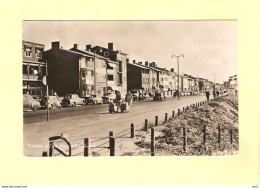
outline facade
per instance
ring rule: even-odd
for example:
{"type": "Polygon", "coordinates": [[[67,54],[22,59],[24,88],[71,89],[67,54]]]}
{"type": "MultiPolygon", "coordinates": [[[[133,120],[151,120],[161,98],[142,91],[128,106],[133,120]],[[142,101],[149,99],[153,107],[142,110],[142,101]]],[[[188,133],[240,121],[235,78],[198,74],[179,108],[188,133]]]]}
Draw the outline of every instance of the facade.
{"type": "Polygon", "coordinates": [[[237,90],[238,90],[238,84],[237,75],[234,75],[229,77],[230,86],[228,87],[233,88],[237,90]]]}
{"type": "Polygon", "coordinates": [[[182,75],[181,78],[181,88],[183,88],[179,91],[184,92],[189,92],[189,80],[188,76],[184,75],[182,75]]]}
{"type": "Polygon", "coordinates": [[[46,75],[46,64],[43,60],[42,56],[44,49],[44,45],[42,44],[35,43],[26,41],[22,41],[23,47],[23,94],[29,94],[33,96],[35,98],[42,98],[45,94],[45,87],[42,82],[42,78],[46,75]]]}
{"type": "Polygon", "coordinates": [[[48,79],[47,77],[49,88],[50,90],[56,92],[59,96],[63,96],[67,94],[77,94],[81,96],[84,94],[84,91],[87,91],[91,93],[94,92],[93,82],[94,78],[93,63],[92,56],[64,49],[60,46],[60,42],[52,42],[51,48],[43,53],[43,59],[47,60],[48,72],[48,79]]]}
{"type": "Polygon", "coordinates": [[[173,95],[176,90],[178,90],[178,85],[177,81],[178,83],[178,78],[177,73],[175,73],[173,68],[169,71],[168,72],[168,80],[169,86],[168,88],[170,92],[170,95],[173,95]]]}
{"type": "Polygon", "coordinates": [[[129,91],[136,89],[140,89],[147,93],[149,92],[150,84],[149,71],[149,67],[142,65],[142,62],[140,62],[136,63],[134,59],[133,62],[133,63],[128,62],[127,65],[127,87],[129,91]]]}
{"type": "Polygon", "coordinates": [[[109,59],[99,55],[93,53],[87,50],[82,50],[78,48],[78,44],[74,44],[74,47],[69,50],[86,55],[88,57],[85,57],[85,62],[82,62],[80,68],[81,80],[80,78],[81,86],[80,90],[81,92],[80,96],[85,96],[93,94],[98,94],[102,96],[106,93],[108,93],[108,89],[110,89],[112,89],[111,88],[113,84],[111,85],[111,80],[114,80],[114,73],[112,73],[112,79],[111,76],[111,70],[110,72],[112,66],[109,66],[110,62],[112,62],[113,61],[107,62],[110,60],[109,59]],[[110,87],[108,88],[108,83],[110,84],[110,87]]]}
{"type": "Polygon", "coordinates": [[[104,57],[108,58],[112,61],[116,62],[119,65],[116,67],[117,77],[117,85],[114,89],[115,92],[120,91],[121,94],[125,95],[127,91],[127,60],[128,62],[127,54],[122,52],[119,50],[115,51],[113,48],[113,43],[108,43],[108,48],[105,48],[100,46],[96,46],[92,48],[91,49],[91,45],[87,45],[89,50],[94,53],[104,57]]]}

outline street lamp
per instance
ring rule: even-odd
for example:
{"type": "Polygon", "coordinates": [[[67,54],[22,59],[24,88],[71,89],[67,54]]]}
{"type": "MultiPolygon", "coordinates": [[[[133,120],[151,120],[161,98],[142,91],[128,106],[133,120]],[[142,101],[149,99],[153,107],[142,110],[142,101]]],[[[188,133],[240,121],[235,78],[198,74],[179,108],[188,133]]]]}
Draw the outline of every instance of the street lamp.
{"type": "Polygon", "coordinates": [[[182,54],[178,56],[174,55],[172,55],[172,58],[176,57],[177,59],[178,75],[178,100],[180,100],[180,87],[179,76],[180,78],[179,73],[179,57],[183,57],[184,59],[184,54],[182,54]]]}

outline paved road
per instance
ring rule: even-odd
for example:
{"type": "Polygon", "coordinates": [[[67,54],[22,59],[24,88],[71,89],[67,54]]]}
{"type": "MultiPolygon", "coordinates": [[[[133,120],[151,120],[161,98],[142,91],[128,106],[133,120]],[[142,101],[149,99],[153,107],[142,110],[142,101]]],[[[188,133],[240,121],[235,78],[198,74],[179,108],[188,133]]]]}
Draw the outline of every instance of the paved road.
{"type": "Polygon", "coordinates": [[[85,138],[100,137],[108,136],[109,131],[113,131],[116,133],[129,128],[131,123],[134,123],[137,128],[143,126],[144,122],[144,119],[148,119],[149,121],[154,122],[155,115],[159,115],[159,120],[163,119],[165,113],[169,113],[169,117],[174,109],[177,113],[177,110],[200,101],[205,100],[206,96],[202,95],[203,96],[189,96],[183,97],[180,101],[176,98],[170,98],[162,102],[149,100],[145,101],[140,101],[134,102],[132,107],[129,113],[108,114],[108,105],[105,105],[74,107],[52,110],[50,114],[50,121],[46,123],[46,111],[24,112],[24,154],[27,156],[41,156],[42,151],[48,151],[48,137],[59,135],[62,133],[67,133],[69,139],[85,138]]]}

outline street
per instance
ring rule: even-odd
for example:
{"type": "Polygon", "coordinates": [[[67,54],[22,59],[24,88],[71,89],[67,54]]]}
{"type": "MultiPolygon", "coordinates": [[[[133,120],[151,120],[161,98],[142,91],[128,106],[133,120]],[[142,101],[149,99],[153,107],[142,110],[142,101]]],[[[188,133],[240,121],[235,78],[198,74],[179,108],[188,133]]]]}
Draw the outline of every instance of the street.
{"type": "Polygon", "coordinates": [[[136,128],[140,128],[144,124],[144,120],[147,119],[151,122],[154,122],[155,116],[159,116],[159,121],[163,120],[165,113],[168,113],[168,117],[170,117],[174,109],[177,114],[177,110],[195,103],[200,102],[206,99],[205,95],[191,96],[182,97],[180,101],[176,98],[168,98],[167,101],[161,101],[163,102],[149,100],[145,101],[134,101],[129,113],[124,113],[108,114],[108,105],[92,105],[51,110],[50,115],[50,121],[46,123],[46,111],[24,112],[24,156],[41,156],[43,151],[48,151],[48,138],[52,136],[58,136],[65,132],[68,136],[68,140],[72,139],[83,138],[103,137],[108,136],[110,130],[116,133],[129,128],[131,123],[135,124],[136,128]]]}

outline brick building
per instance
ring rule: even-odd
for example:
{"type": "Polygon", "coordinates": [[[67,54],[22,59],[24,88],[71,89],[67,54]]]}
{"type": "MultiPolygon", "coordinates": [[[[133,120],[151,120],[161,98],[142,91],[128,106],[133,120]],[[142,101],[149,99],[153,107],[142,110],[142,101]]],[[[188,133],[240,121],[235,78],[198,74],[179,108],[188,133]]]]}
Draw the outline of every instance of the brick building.
{"type": "Polygon", "coordinates": [[[23,94],[29,94],[33,96],[35,98],[43,98],[41,97],[45,95],[45,88],[42,82],[42,78],[46,75],[46,65],[44,61],[43,62],[42,54],[44,50],[44,45],[42,44],[26,41],[22,41],[23,47],[23,77],[23,94]]]}

